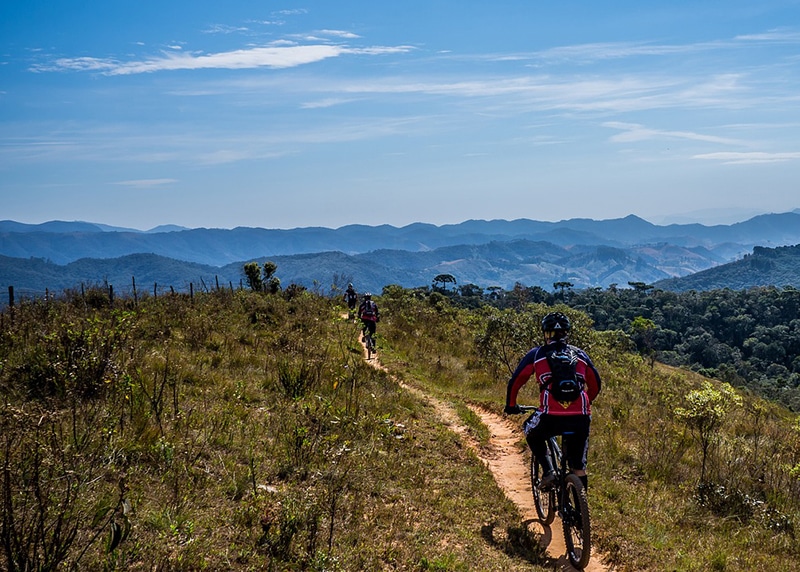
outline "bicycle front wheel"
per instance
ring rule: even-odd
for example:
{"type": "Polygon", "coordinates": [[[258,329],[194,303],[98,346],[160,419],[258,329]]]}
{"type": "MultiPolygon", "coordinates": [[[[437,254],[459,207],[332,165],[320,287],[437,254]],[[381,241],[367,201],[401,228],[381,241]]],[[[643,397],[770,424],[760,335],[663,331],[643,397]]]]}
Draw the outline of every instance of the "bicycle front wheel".
{"type": "Polygon", "coordinates": [[[540,464],[532,454],[530,469],[531,484],[536,512],[542,523],[547,525],[552,523],[555,517],[555,490],[542,491],[540,488],[540,483],[543,472],[542,468],[540,464]]]}
{"type": "Polygon", "coordinates": [[[573,474],[569,474],[565,480],[564,503],[561,517],[563,526],[564,538],[568,557],[571,564],[578,569],[584,569],[589,563],[591,551],[591,530],[589,510],[587,495],[580,478],[573,474]]]}

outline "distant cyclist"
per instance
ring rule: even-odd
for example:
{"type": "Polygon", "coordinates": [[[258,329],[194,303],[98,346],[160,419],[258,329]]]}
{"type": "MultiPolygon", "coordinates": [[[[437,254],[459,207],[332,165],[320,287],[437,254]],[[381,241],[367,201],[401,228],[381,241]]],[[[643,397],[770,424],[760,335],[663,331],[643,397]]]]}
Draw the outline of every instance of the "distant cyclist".
{"type": "Polygon", "coordinates": [[[354,288],[352,283],[349,283],[345,292],[343,296],[343,299],[348,307],[349,311],[349,317],[352,318],[355,314],[356,307],[358,303],[358,295],[354,288]]]}
{"type": "Polygon", "coordinates": [[[358,310],[358,317],[362,322],[362,331],[365,333],[369,332],[370,335],[374,336],[376,332],[376,325],[380,318],[377,304],[372,299],[371,292],[367,292],[363,295],[363,299],[358,310]]]}
{"type": "Polygon", "coordinates": [[[523,357],[508,383],[505,410],[506,414],[522,413],[516,402],[519,391],[532,376],[537,382],[540,390],[540,408],[522,425],[527,441],[535,457],[541,463],[543,471],[542,487],[546,488],[554,482],[554,469],[546,452],[546,442],[551,436],[571,433],[565,436],[570,470],[579,477],[586,488],[588,484],[586,470],[591,412],[590,406],[601,390],[601,380],[598,372],[586,352],[566,342],[571,326],[567,316],[559,312],[546,314],[541,323],[545,341],[543,345],[533,348],[523,357]]]}

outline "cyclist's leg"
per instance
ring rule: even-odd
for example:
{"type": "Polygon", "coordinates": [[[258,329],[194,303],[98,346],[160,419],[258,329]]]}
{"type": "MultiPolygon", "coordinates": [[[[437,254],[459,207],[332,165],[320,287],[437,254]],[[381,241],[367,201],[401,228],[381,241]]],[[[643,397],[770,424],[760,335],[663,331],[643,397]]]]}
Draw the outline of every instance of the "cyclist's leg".
{"type": "Polygon", "coordinates": [[[569,416],[567,422],[569,426],[566,430],[571,433],[564,436],[567,442],[567,452],[569,465],[572,473],[579,477],[585,488],[588,488],[588,479],[586,471],[588,452],[590,420],[590,416],[586,415],[578,415],[574,416],[569,416]]]}
{"type": "MultiPolygon", "coordinates": [[[[362,319],[362,333],[365,338],[367,334],[374,336],[376,332],[376,325],[375,321],[366,319],[362,319]]],[[[365,339],[362,341],[366,341],[365,339]]]]}
{"type": "Polygon", "coordinates": [[[539,411],[535,411],[522,426],[525,433],[526,440],[533,454],[539,462],[542,467],[543,475],[553,474],[554,469],[550,457],[548,454],[546,442],[552,435],[550,428],[551,422],[551,416],[543,414],[539,411]]]}

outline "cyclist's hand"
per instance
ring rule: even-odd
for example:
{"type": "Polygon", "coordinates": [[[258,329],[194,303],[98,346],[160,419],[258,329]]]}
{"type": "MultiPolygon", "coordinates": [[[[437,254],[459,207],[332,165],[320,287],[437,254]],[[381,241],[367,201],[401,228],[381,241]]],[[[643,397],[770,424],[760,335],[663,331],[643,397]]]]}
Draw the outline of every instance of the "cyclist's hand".
{"type": "Polygon", "coordinates": [[[509,415],[518,414],[522,413],[522,409],[517,405],[512,406],[507,404],[504,408],[504,413],[509,415]]]}

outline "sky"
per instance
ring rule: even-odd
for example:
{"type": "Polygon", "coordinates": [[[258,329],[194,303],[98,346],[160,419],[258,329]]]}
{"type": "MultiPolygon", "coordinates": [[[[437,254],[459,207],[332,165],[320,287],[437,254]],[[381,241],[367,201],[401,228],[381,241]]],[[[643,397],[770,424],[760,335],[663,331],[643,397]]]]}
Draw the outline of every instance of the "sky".
{"type": "Polygon", "coordinates": [[[800,0],[540,1],[410,0],[399,2],[308,0],[138,1],[0,0],[0,219],[35,224],[52,220],[78,220],[144,230],[167,224],[188,227],[336,228],[351,224],[404,226],[416,222],[444,225],[475,219],[615,219],[633,214],[654,223],[689,222],[728,224],[769,212],[787,212],[800,207],[800,0]]]}

